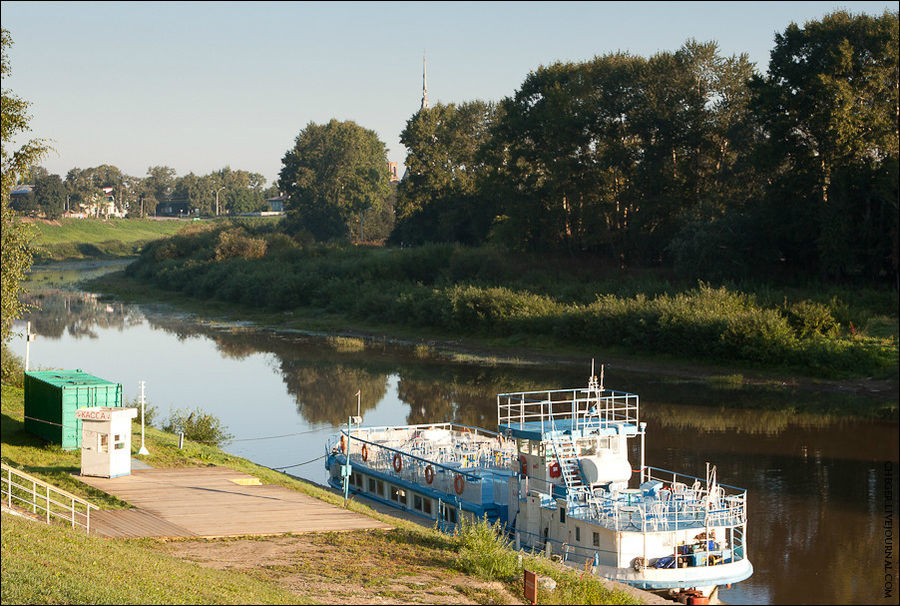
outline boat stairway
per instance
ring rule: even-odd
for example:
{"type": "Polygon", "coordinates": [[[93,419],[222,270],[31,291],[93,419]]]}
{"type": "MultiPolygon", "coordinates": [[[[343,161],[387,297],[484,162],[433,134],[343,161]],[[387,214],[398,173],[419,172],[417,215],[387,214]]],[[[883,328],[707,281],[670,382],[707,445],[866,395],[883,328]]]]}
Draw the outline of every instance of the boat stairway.
{"type": "Polygon", "coordinates": [[[590,492],[590,488],[583,483],[577,451],[574,443],[553,440],[553,445],[563,479],[570,495],[575,496],[582,494],[586,495],[590,492]]]}

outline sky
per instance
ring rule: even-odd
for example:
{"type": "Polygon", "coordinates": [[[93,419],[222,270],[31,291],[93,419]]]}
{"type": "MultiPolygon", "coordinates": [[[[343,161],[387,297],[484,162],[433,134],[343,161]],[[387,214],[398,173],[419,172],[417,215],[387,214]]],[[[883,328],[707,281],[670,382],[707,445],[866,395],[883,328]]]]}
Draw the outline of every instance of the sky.
{"type": "Polygon", "coordinates": [[[838,9],[871,14],[897,9],[897,2],[696,2],[305,3],[227,2],[175,3],[3,2],[1,26],[12,34],[11,75],[1,85],[31,103],[31,137],[50,139],[55,150],[42,164],[63,178],[69,169],[111,164],[134,176],[145,176],[149,166],[168,165],[181,175],[191,172],[200,175],[228,166],[260,173],[271,183],[278,178],[282,158],[304,126],[336,119],[353,121],[376,132],[388,149],[388,159],[403,167],[406,152],[398,139],[407,121],[421,106],[423,54],[427,59],[429,102],[497,101],[513,94],[531,70],[560,61],[581,61],[619,50],[642,56],[679,48],[686,40],[717,41],[724,56],[745,53],[765,73],[775,34],[838,9]]]}

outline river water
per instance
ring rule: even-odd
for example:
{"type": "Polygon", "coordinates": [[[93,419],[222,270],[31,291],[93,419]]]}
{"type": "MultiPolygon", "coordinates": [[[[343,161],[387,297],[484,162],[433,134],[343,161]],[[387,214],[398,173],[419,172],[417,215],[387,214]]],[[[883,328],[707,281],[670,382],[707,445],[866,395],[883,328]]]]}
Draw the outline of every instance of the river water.
{"type": "MultiPolygon", "coordinates": [[[[219,417],[235,439],[223,448],[232,454],[321,483],[327,479],[322,459],[326,439],[357,410],[356,391],[360,390],[364,425],[451,422],[496,429],[496,393],[577,386],[586,383],[590,365],[508,363],[377,341],[344,340],[201,321],[161,307],[124,305],[81,292],[33,288],[32,301],[41,307],[28,317],[38,338],[30,345],[31,368],[80,369],[123,385],[126,399],[137,397],[140,381],[146,381],[146,396],[163,420],[171,410],[198,407],[219,417]]],[[[749,489],[748,549],[756,571],[751,578],[720,594],[727,603],[897,603],[896,563],[889,571],[893,594],[886,598],[886,556],[894,535],[885,529],[897,500],[898,430],[897,422],[852,419],[825,412],[836,406],[846,407],[849,397],[807,392],[776,386],[750,388],[727,378],[712,384],[623,371],[607,366],[606,387],[640,394],[642,420],[648,421],[647,464],[701,477],[707,461],[717,465],[720,482],[749,489]]],[[[12,340],[13,350],[24,356],[24,339],[12,340]]],[[[48,283],[36,270],[34,285],[48,283]]]]}

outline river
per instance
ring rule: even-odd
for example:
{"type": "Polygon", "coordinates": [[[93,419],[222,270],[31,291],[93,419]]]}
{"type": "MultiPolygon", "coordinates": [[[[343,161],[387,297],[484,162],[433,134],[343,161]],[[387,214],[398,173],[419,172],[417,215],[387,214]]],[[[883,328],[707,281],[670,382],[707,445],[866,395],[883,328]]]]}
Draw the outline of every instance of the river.
{"type": "MultiPolygon", "coordinates": [[[[30,344],[31,368],[79,369],[123,384],[126,400],[138,396],[140,380],[146,382],[146,399],[158,409],[159,422],[172,410],[198,407],[217,416],[234,436],[225,451],[321,483],[327,478],[321,457],[327,437],[357,409],[356,390],[360,390],[363,423],[370,425],[452,421],[496,429],[496,392],[578,386],[587,382],[590,365],[516,363],[437,352],[431,348],[258,329],[250,326],[216,323],[189,317],[162,306],[119,304],[87,293],[46,288],[53,280],[34,270],[31,300],[41,307],[28,315],[38,339],[30,344]]],[[[748,548],[756,572],[751,578],[720,593],[724,602],[756,604],[897,603],[896,564],[892,567],[893,597],[885,598],[885,557],[893,537],[885,528],[897,500],[898,422],[854,419],[824,412],[854,396],[813,393],[777,386],[749,387],[728,379],[715,384],[637,373],[606,367],[606,386],[641,395],[641,419],[648,422],[647,463],[702,477],[706,461],[716,464],[721,482],[749,489],[748,548]]],[[[13,339],[12,349],[24,357],[24,338],[13,339]]],[[[69,266],[76,273],[90,266],[69,266]]]]}

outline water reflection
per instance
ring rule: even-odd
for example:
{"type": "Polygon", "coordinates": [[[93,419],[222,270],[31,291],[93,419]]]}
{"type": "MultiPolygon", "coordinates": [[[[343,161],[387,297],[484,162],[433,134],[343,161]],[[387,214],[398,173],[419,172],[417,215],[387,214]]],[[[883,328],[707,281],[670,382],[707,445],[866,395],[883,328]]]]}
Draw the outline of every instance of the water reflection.
{"type": "MultiPolygon", "coordinates": [[[[531,390],[585,384],[588,366],[455,363],[436,354],[419,356],[409,347],[369,342],[359,348],[336,348],[324,338],[204,323],[159,310],[118,305],[79,293],[47,291],[33,300],[42,307],[30,317],[40,338],[31,352],[35,364],[78,368],[123,382],[128,397],[135,393],[138,379],[149,379],[151,399],[164,410],[168,402],[177,407],[200,405],[220,416],[237,438],[276,436],[296,431],[321,430],[298,438],[235,442],[227,450],[273,468],[320,456],[326,436],[356,411],[356,391],[362,391],[362,411],[366,424],[455,422],[492,429],[496,426],[496,393],[514,390],[531,390]]],[[[749,489],[749,544],[756,572],[752,578],[722,595],[730,603],[887,603],[882,592],[884,461],[898,462],[897,423],[853,419],[830,412],[852,396],[723,384],[713,387],[700,383],[655,377],[606,368],[609,386],[641,394],[642,418],[649,422],[647,461],[655,466],[703,475],[705,460],[716,463],[723,481],[749,489]],[[795,412],[783,411],[786,398],[795,412]]],[[[298,474],[322,482],[326,474],[319,463],[301,468],[298,474]]],[[[853,404],[865,411],[868,401],[859,397],[853,404]]]]}

